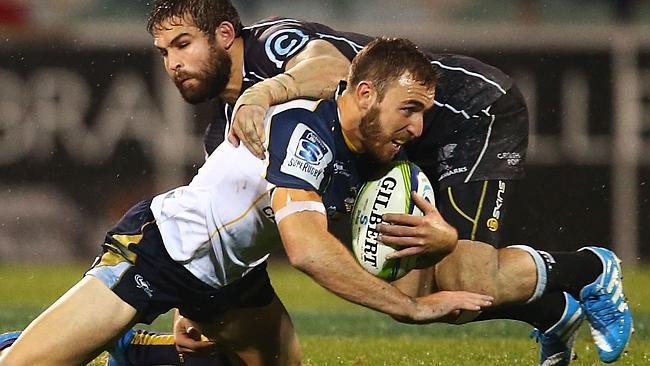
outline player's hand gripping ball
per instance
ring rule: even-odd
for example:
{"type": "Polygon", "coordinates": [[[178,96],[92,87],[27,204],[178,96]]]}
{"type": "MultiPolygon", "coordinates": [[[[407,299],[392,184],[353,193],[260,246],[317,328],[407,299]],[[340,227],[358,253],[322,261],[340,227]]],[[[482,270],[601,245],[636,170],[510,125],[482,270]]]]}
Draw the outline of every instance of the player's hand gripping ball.
{"type": "Polygon", "coordinates": [[[395,252],[395,248],[383,244],[377,239],[378,235],[377,225],[381,223],[383,214],[392,213],[405,213],[422,216],[423,212],[413,203],[410,191],[414,191],[431,203],[435,204],[434,192],[431,184],[419,167],[409,161],[395,161],[386,174],[377,179],[366,182],[359,191],[352,213],[352,249],[358,262],[369,272],[378,277],[389,281],[393,281],[402,277],[415,267],[418,256],[412,256],[387,260],[386,255],[395,252]]]}

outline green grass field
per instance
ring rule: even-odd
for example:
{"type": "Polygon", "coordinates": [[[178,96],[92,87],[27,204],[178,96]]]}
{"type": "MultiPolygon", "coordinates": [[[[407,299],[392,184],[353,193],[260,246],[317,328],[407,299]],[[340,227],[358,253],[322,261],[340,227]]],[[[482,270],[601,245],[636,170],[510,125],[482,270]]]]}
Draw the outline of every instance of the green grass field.
{"type": "MultiPolygon", "coordinates": [[[[494,321],[461,326],[442,325],[414,326],[398,324],[388,317],[348,303],[328,293],[299,272],[286,266],[272,266],[270,270],[274,286],[292,315],[302,343],[304,357],[307,365],[446,365],[537,365],[537,344],[529,337],[529,326],[510,321],[494,321]]],[[[22,329],[34,317],[70,287],[83,272],[85,266],[30,266],[0,265],[0,331],[22,329]]],[[[650,365],[650,291],[646,290],[650,277],[650,268],[625,271],[625,287],[634,315],[636,331],[627,352],[616,365],[650,365]]],[[[581,329],[576,348],[579,358],[572,365],[600,365],[585,323],[581,329]]],[[[170,329],[170,316],[164,316],[148,328],[164,331],[170,329]]],[[[101,357],[90,365],[104,365],[101,357]]]]}

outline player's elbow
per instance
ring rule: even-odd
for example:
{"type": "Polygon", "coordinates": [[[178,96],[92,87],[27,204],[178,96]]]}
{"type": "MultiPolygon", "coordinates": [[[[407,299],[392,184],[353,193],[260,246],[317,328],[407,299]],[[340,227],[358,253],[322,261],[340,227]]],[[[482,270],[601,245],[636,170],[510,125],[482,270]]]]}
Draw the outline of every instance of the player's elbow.
{"type": "Polygon", "coordinates": [[[310,254],[303,251],[295,251],[287,252],[287,256],[290,264],[295,268],[301,271],[309,274],[313,265],[316,263],[316,259],[310,254]]]}

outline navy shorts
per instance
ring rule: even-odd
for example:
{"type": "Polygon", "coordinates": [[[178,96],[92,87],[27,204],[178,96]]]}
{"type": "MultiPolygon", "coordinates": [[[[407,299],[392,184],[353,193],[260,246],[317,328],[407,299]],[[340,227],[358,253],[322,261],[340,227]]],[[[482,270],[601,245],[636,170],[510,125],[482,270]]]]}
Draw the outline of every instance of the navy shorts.
{"type": "Polygon", "coordinates": [[[166,251],[161,236],[150,208],[151,200],[145,200],[132,207],[112,229],[107,233],[101,254],[86,274],[98,278],[124,301],[136,309],[139,317],[138,321],[149,324],[157,317],[173,308],[178,308],[182,315],[197,322],[213,322],[226,311],[239,308],[258,307],[270,304],[275,295],[268,276],[265,263],[253,269],[242,278],[221,288],[215,288],[199,280],[184,267],[173,260],[166,251]]]}

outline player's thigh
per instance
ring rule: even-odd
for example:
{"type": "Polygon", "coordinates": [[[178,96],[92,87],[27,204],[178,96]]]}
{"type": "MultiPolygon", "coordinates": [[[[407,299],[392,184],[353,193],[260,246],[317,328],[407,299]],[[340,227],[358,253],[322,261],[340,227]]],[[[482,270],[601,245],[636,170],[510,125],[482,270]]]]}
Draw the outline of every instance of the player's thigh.
{"type": "Polygon", "coordinates": [[[437,290],[434,282],[434,267],[411,270],[407,275],[391,283],[401,291],[409,296],[414,297],[425,296],[437,290]]]}
{"type": "Polygon", "coordinates": [[[25,330],[17,341],[1,356],[0,365],[20,366],[59,365],[78,365],[90,361],[100,353],[110,341],[132,325],[137,311],[123,301],[100,281],[94,277],[86,276],[32,322],[25,330]]]}
{"type": "Polygon", "coordinates": [[[494,305],[520,303],[529,299],[536,284],[537,270],[531,256],[525,251],[514,248],[497,249],[486,243],[464,240],[460,240],[454,251],[438,263],[435,268],[435,283],[440,290],[460,290],[476,292],[490,295],[495,298],[494,305]]]}
{"type": "Polygon", "coordinates": [[[276,296],[269,304],[261,307],[252,307],[230,310],[214,323],[203,323],[199,325],[203,333],[209,338],[214,340],[235,357],[236,361],[241,362],[249,366],[260,365],[301,365],[301,353],[297,335],[289,315],[280,299],[276,296]]]}

